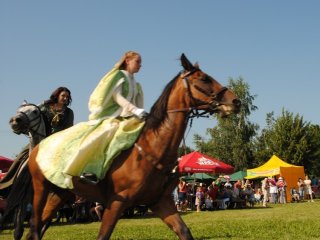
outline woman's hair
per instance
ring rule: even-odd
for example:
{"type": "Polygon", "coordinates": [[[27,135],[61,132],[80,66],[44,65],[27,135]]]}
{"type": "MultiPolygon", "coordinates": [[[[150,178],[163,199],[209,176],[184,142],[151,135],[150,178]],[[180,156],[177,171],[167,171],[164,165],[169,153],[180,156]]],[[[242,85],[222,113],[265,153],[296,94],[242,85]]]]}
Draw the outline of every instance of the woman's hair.
{"type": "Polygon", "coordinates": [[[140,54],[134,51],[129,51],[125,53],[120,60],[115,66],[116,67],[121,70],[125,70],[127,66],[126,65],[126,61],[127,59],[131,59],[137,56],[140,56],[140,54]]]}
{"type": "Polygon", "coordinates": [[[66,106],[69,106],[70,105],[72,101],[71,92],[68,88],[64,87],[58,87],[57,89],[53,91],[49,99],[45,101],[45,104],[50,104],[57,103],[58,101],[59,96],[61,92],[66,91],[64,92],[68,92],[69,96],[69,98],[66,104],[66,106]]]}

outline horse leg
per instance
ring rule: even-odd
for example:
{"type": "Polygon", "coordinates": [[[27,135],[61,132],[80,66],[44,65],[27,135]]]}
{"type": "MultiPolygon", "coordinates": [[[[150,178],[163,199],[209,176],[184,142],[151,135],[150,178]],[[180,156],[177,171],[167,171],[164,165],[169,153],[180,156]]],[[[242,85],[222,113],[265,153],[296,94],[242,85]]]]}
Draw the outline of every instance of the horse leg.
{"type": "Polygon", "coordinates": [[[16,211],[16,213],[14,217],[14,227],[15,225],[14,234],[14,238],[15,240],[19,240],[22,238],[24,231],[24,223],[26,219],[27,215],[28,208],[32,201],[33,190],[31,186],[30,184],[30,186],[27,195],[26,197],[25,195],[25,201],[23,201],[16,211]]]}
{"type": "Polygon", "coordinates": [[[15,212],[16,212],[14,216],[14,227],[15,225],[14,232],[14,239],[16,240],[20,240],[22,238],[24,230],[24,220],[26,215],[23,211],[22,207],[18,207],[15,212]]]}
{"type": "Polygon", "coordinates": [[[106,207],[103,212],[101,224],[98,236],[98,240],[102,240],[109,239],[113,231],[116,224],[122,213],[125,209],[125,205],[123,201],[112,200],[108,207],[106,207]]]}
{"type": "MultiPolygon", "coordinates": [[[[15,240],[19,240],[22,238],[24,231],[24,221],[26,220],[27,214],[27,207],[29,206],[19,206],[16,210],[16,212],[14,218],[14,227],[15,225],[14,232],[14,238],[15,240]]],[[[25,204],[24,202],[23,204],[25,204]]]]}
{"type": "Polygon", "coordinates": [[[57,212],[64,204],[67,200],[75,196],[70,192],[65,190],[63,190],[63,191],[55,192],[56,193],[51,192],[48,196],[45,207],[44,207],[41,219],[42,224],[43,224],[40,235],[40,238],[42,238],[46,230],[48,229],[53,218],[57,212]]]}
{"type": "Polygon", "coordinates": [[[157,204],[150,207],[150,209],[166,223],[169,227],[172,230],[176,233],[180,240],[193,240],[193,237],[189,229],[186,225],[177,211],[171,196],[165,196],[161,198],[161,199],[157,204]]]}
{"type": "Polygon", "coordinates": [[[33,240],[31,239],[37,240],[41,239],[41,230],[43,225],[42,218],[42,213],[46,203],[49,192],[49,188],[45,185],[45,181],[44,178],[40,180],[39,178],[33,178],[33,187],[34,191],[33,204],[33,211],[32,216],[30,222],[30,229],[29,233],[27,237],[28,240],[33,240]]]}

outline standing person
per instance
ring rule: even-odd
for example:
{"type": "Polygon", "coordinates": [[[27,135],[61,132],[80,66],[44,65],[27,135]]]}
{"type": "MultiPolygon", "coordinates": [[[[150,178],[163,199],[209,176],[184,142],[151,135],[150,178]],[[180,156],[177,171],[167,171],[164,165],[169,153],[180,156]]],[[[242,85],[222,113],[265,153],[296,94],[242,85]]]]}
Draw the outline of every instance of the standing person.
{"type": "Polygon", "coordinates": [[[271,198],[271,202],[273,203],[277,203],[278,199],[278,188],[276,184],[277,181],[276,180],[274,176],[268,180],[269,182],[269,191],[271,198]]]}
{"type": "Polygon", "coordinates": [[[53,91],[49,99],[44,101],[44,103],[40,104],[39,107],[41,111],[44,115],[46,124],[47,128],[47,136],[67,128],[73,126],[74,118],[74,114],[72,110],[68,107],[72,101],[71,92],[68,88],[64,87],[59,87],[53,91]]]}
{"type": "Polygon", "coordinates": [[[201,207],[203,203],[204,195],[203,189],[200,185],[199,187],[197,187],[195,199],[195,205],[198,213],[199,212],[201,211],[201,207]]]}
{"type": "Polygon", "coordinates": [[[279,203],[284,203],[285,205],[286,201],[286,189],[287,185],[286,182],[283,177],[280,176],[276,184],[278,188],[279,194],[279,203]]]}
{"type": "Polygon", "coordinates": [[[234,194],[234,198],[236,199],[240,199],[242,195],[242,191],[243,192],[241,179],[238,179],[236,183],[234,184],[234,188],[233,190],[234,194]]]}
{"type": "Polygon", "coordinates": [[[179,204],[177,206],[177,210],[180,211],[186,211],[187,207],[187,202],[188,204],[187,197],[187,187],[186,183],[182,177],[179,179],[178,190],[178,196],[179,204]]]}
{"type": "Polygon", "coordinates": [[[37,160],[42,171],[49,181],[63,188],[73,188],[72,177],[76,177],[80,176],[80,180],[84,183],[91,184],[95,184],[104,177],[111,165],[113,160],[120,152],[133,146],[139,135],[145,123],[144,119],[147,115],[143,107],[143,93],[140,84],[136,82],[134,75],[141,69],[141,57],[139,53],[132,51],[125,53],[118,63],[115,64],[114,68],[103,77],[91,95],[88,104],[90,113],[88,122],[82,122],[69,129],[65,132],[56,134],[42,142],[38,153],[37,160]],[[49,168],[49,164],[54,164],[58,167],[54,171],[49,168]],[[60,144],[55,144],[56,148],[52,151],[51,147],[55,142],[60,144]]]}
{"type": "Polygon", "coordinates": [[[262,187],[261,185],[263,196],[263,207],[267,207],[268,196],[268,192],[269,186],[268,178],[264,178],[262,181],[262,187]]]}
{"type": "Polygon", "coordinates": [[[304,199],[305,187],[304,180],[303,182],[302,178],[298,178],[297,187],[298,185],[298,192],[300,196],[300,200],[303,200],[304,199]]]}
{"type": "Polygon", "coordinates": [[[314,202],[313,197],[313,193],[311,185],[311,180],[310,180],[308,175],[305,175],[304,186],[305,184],[305,191],[308,196],[309,194],[309,199],[308,201],[314,202]]]}

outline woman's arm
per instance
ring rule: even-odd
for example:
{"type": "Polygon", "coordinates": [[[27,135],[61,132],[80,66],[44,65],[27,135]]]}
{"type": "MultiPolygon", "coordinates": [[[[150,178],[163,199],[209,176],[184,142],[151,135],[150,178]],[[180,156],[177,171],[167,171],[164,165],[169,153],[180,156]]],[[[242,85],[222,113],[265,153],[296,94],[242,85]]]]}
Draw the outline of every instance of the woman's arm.
{"type": "Polygon", "coordinates": [[[131,113],[133,113],[134,110],[138,108],[137,107],[122,96],[121,91],[122,86],[120,85],[114,90],[113,97],[114,101],[125,110],[131,113]]]}
{"type": "Polygon", "coordinates": [[[133,104],[121,95],[122,86],[120,85],[114,90],[113,97],[114,101],[123,109],[127,112],[131,113],[131,114],[135,115],[140,118],[144,118],[146,116],[146,112],[141,108],[139,108],[133,104]]]}

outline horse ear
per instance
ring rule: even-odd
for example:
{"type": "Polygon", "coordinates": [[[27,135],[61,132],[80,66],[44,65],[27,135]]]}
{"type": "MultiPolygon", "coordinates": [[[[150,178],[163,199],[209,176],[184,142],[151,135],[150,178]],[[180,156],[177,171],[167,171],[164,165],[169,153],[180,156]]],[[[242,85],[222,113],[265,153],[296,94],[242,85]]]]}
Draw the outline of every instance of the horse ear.
{"type": "Polygon", "coordinates": [[[183,67],[186,71],[191,71],[195,68],[194,67],[192,64],[187,58],[184,53],[181,55],[180,61],[181,59],[181,63],[183,67]]]}
{"type": "Polygon", "coordinates": [[[22,105],[24,105],[28,104],[27,100],[23,100],[22,105]]]}
{"type": "Polygon", "coordinates": [[[194,65],[195,68],[199,68],[199,63],[197,61],[194,65]]]}

